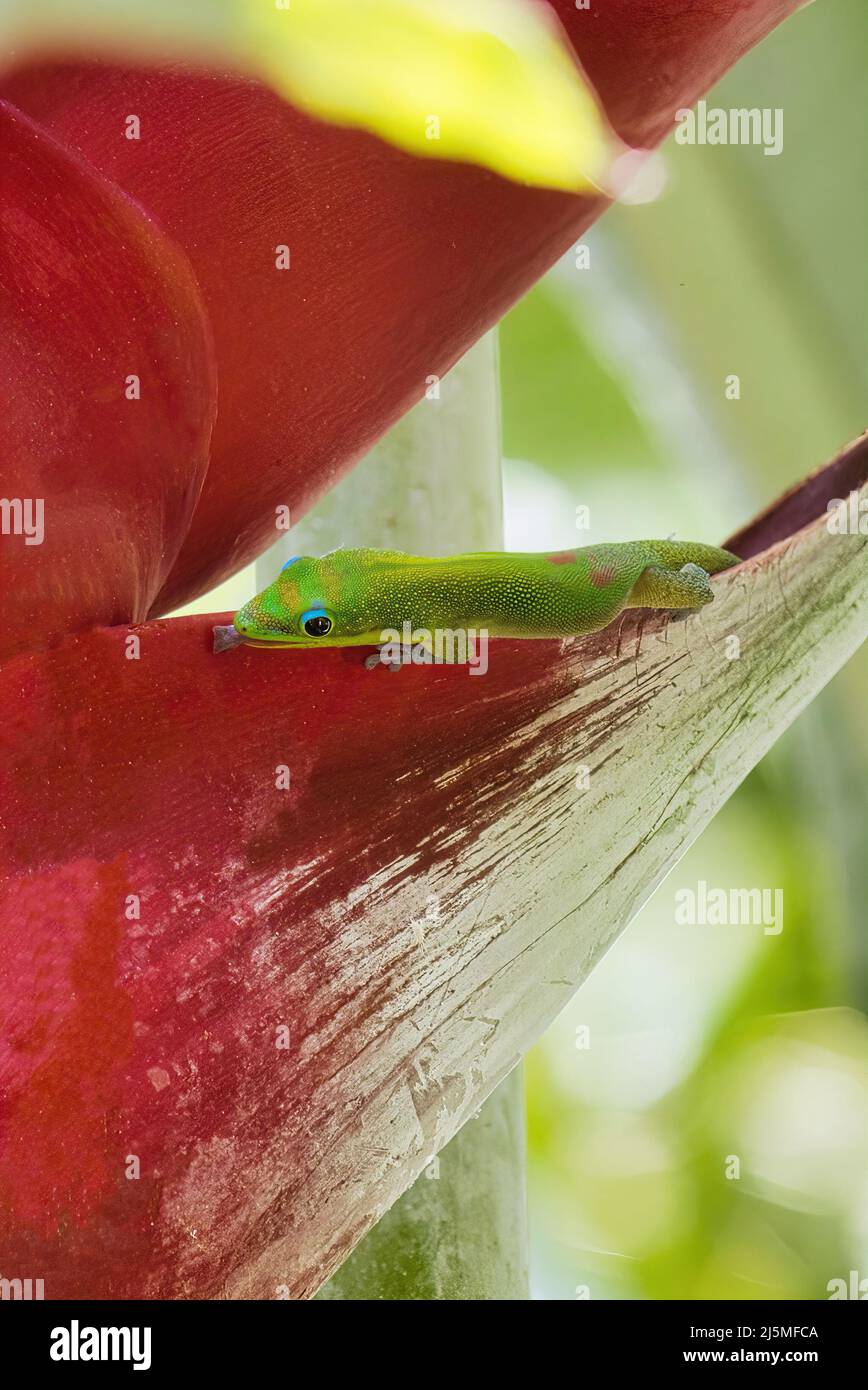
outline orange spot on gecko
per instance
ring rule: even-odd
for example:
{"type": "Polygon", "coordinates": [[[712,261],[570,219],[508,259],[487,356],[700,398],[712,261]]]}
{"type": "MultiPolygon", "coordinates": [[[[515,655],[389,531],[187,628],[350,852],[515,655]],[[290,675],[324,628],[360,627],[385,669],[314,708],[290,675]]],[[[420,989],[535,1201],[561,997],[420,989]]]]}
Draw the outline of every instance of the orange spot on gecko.
{"type": "Polygon", "coordinates": [[[601,588],[606,586],[614,580],[615,576],[615,568],[613,564],[609,564],[598,568],[592,567],[589,572],[589,581],[594,587],[601,588]]]}
{"type": "Polygon", "coordinates": [[[576,554],[572,551],[565,551],[549,555],[547,558],[550,563],[557,564],[561,564],[574,563],[576,559],[576,554]]]}

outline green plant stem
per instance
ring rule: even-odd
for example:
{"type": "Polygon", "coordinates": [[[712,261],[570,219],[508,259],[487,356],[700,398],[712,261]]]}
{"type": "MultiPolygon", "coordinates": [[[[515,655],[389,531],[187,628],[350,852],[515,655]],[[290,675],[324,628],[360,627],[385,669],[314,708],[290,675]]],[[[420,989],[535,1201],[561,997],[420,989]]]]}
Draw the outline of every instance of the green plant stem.
{"type": "MultiPolygon", "coordinates": [[[[284,559],[295,553],[320,553],[341,545],[370,545],[433,554],[502,547],[501,457],[496,342],[491,334],[473,347],[439,385],[439,396],[419,402],[302,522],[256,563],[256,587],[268,584],[284,559]]],[[[512,1072],[370,1232],[316,1296],[325,1300],[526,1299],[528,1292],[523,1073],[520,1065],[512,1072]]]]}

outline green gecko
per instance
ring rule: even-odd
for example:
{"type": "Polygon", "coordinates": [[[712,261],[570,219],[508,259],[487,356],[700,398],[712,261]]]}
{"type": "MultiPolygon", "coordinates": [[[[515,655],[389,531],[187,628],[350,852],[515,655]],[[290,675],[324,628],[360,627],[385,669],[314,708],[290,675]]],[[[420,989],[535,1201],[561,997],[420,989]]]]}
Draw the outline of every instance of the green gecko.
{"type": "Polygon", "coordinates": [[[626,608],[693,609],[714,599],[708,576],[740,563],[735,555],[706,544],[666,540],[601,544],[557,553],[480,553],[430,559],[379,549],[339,549],[320,557],[291,557],[273,582],[236,613],[233,628],[215,628],[215,651],[241,643],[267,647],[380,646],[412,633],[462,630],[512,638],[559,638],[603,629],[626,608]]]}

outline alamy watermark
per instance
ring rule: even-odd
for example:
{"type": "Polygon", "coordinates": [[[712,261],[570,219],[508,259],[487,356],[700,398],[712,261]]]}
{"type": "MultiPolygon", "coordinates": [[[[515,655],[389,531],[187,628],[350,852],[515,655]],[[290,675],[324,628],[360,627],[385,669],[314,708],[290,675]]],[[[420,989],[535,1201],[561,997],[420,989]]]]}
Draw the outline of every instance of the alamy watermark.
{"type": "Polygon", "coordinates": [[[441,664],[468,665],[470,675],[484,675],[488,669],[488,631],[483,628],[433,629],[415,628],[411,622],[404,620],[401,629],[385,629],[380,633],[380,651],[372,660],[371,665],[384,664],[394,671],[404,665],[441,664]]]}
{"type": "Polygon", "coordinates": [[[134,1371],[150,1369],[151,1363],[151,1328],[147,1326],[82,1326],[78,1319],[72,1319],[69,1326],[59,1325],[52,1329],[49,1356],[54,1361],[97,1361],[130,1362],[134,1371]]]}
{"type": "Polygon", "coordinates": [[[22,498],[0,498],[0,535],[23,537],[25,545],[42,545],[45,536],[44,519],[44,499],[22,498]]]}
{"type": "Polygon", "coordinates": [[[17,1300],[27,1301],[44,1300],[44,1278],[0,1277],[0,1301],[17,1300]]]}
{"type": "Polygon", "coordinates": [[[830,499],[826,506],[826,527],[829,534],[836,535],[868,535],[868,498],[862,499],[857,491],[853,490],[846,499],[836,498],[830,499]]]}
{"type": "Polygon", "coordinates": [[[685,887],[675,892],[675,920],[677,925],[743,925],[762,926],[765,935],[779,935],[783,928],[783,890],[779,888],[710,888],[706,881],[699,880],[695,889],[685,887]]]}
{"type": "Polygon", "coordinates": [[[783,110],[779,108],[709,108],[705,100],[699,100],[695,111],[691,108],[679,108],[676,112],[675,141],[681,145],[762,145],[764,155],[777,156],[783,151],[783,110]]]}
{"type": "Polygon", "coordinates": [[[859,1271],[851,1269],[847,1280],[841,1277],[830,1279],[827,1283],[826,1288],[830,1301],[841,1300],[849,1300],[864,1301],[868,1300],[868,1278],[860,1278],[859,1271]]]}

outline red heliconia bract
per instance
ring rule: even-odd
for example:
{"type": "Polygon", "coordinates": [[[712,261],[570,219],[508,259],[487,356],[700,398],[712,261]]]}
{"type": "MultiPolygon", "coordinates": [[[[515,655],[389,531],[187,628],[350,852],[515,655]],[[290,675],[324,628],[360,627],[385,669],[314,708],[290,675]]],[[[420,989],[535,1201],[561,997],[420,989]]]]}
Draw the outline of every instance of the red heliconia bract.
{"type": "MultiPolygon", "coordinates": [[[[479,168],[412,157],[363,132],[336,128],[303,116],[261,85],[234,77],[77,64],[54,64],[10,72],[0,93],[84,157],[147,210],[190,259],[211,322],[218,369],[219,406],[205,483],[188,538],[153,611],[162,613],[204,591],[254,557],[274,539],[275,506],[288,506],[297,519],[423,392],[427,375],[441,375],[547,269],[605,206],[602,201],[517,185],[479,168]],[[131,112],[139,118],[140,139],[125,139],[125,119],[131,112]],[[291,270],[275,269],[278,246],[290,247],[291,270]]],[[[631,146],[653,146],[673,126],[676,109],[690,104],[734,61],[797,5],[798,0],[654,0],[613,0],[585,11],[561,0],[555,7],[615,130],[631,146]]],[[[88,440],[78,457],[82,479],[95,467],[88,440]]],[[[79,351],[74,335],[61,326],[67,352],[79,351]]],[[[101,582],[115,585],[109,569],[101,582]]]]}

